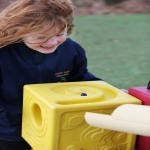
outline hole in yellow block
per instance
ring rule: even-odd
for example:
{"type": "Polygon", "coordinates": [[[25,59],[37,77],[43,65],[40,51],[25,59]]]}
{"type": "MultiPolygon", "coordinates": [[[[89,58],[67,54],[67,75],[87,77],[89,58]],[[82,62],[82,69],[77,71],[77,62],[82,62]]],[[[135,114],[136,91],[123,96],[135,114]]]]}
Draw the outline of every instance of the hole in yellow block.
{"type": "Polygon", "coordinates": [[[42,124],[42,115],[41,110],[38,104],[34,103],[36,104],[33,104],[32,109],[32,113],[31,113],[33,121],[33,122],[39,126],[43,125],[42,124]]]}

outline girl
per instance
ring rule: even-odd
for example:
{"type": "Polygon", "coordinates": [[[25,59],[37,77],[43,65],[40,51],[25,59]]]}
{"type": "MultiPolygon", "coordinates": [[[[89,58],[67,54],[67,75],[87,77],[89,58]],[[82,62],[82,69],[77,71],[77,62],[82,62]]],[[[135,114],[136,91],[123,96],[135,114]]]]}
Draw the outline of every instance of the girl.
{"type": "Polygon", "coordinates": [[[41,83],[66,82],[96,80],[101,80],[87,71],[87,60],[83,48],[78,44],[67,37],[67,35],[71,34],[74,26],[73,24],[74,14],[74,7],[70,0],[18,0],[5,9],[0,15],[0,150],[29,150],[32,148],[21,138],[22,105],[23,91],[23,86],[26,84],[37,84],[41,83]]]}

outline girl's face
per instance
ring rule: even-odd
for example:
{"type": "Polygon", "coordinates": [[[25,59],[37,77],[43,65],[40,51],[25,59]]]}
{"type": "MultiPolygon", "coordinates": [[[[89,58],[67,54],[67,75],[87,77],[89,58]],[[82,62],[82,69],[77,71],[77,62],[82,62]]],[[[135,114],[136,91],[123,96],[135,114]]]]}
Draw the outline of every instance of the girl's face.
{"type": "Polygon", "coordinates": [[[26,45],[30,48],[41,53],[47,54],[49,53],[53,53],[57,48],[57,47],[65,41],[67,37],[67,27],[63,30],[60,32],[59,33],[56,27],[54,27],[49,30],[46,30],[50,28],[50,25],[49,25],[45,27],[44,28],[44,29],[38,32],[34,32],[33,35],[28,36],[30,35],[24,37],[23,40],[26,45]]]}

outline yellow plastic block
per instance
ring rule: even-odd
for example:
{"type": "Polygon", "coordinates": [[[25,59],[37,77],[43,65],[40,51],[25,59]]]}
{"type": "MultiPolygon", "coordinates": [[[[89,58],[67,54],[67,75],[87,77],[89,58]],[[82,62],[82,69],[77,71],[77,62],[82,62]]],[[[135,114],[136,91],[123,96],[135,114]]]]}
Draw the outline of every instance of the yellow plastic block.
{"type": "Polygon", "coordinates": [[[123,104],[129,103],[132,104],[141,104],[141,101],[112,86],[107,83],[103,81],[89,81],[87,82],[79,82],[57,83],[43,84],[25,85],[24,88],[23,118],[22,133],[23,138],[29,143],[34,150],[134,150],[136,136],[132,134],[114,131],[90,126],[85,122],[84,118],[85,112],[92,112],[104,114],[111,114],[115,108],[123,104]]]}

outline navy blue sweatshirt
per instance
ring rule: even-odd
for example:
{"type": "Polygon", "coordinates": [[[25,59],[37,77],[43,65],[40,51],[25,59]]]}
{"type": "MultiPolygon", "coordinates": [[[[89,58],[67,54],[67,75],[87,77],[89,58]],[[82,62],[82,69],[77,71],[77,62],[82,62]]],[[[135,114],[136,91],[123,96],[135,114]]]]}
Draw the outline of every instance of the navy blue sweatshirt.
{"type": "Polygon", "coordinates": [[[23,43],[12,44],[0,49],[0,140],[9,141],[18,141],[23,140],[21,137],[22,110],[23,92],[23,86],[26,84],[53,83],[56,82],[67,82],[82,81],[97,80],[101,79],[97,78],[92,74],[88,72],[87,67],[87,60],[85,54],[85,52],[81,46],[75,42],[70,39],[68,39],[57,48],[55,52],[48,54],[43,54],[29,48],[23,43]]]}

